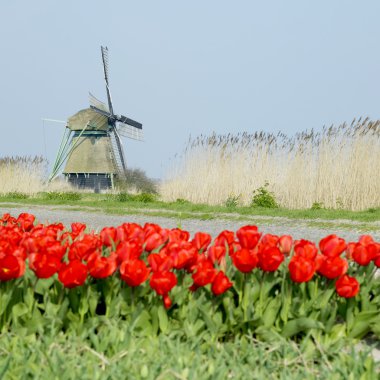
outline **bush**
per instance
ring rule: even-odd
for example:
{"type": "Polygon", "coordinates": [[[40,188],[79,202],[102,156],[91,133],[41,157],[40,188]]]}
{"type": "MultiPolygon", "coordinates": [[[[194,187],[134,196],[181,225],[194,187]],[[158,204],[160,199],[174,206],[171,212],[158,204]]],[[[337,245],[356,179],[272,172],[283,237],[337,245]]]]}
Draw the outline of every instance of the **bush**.
{"type": "Polygon", "coordinates": [[[323,202],[314,202],[311,207],[311,210],[320,210],[324,208],[324,206],[323,202]]]}
{"type": "Polygon", "coordinates": [[[55,192],[48,192],[43,194],[43,197],[48,200],[52,200],[71,201],[77,201],[81,199],[81,194],[77,192],[57,192],[53,191],[55,192]]]}
{"type": "Polygon", "coordinates": [[[157,196],[155,194],[149,193],[142,193],[134,196],[134,200],[138,202],[148,203],[153,202],[154,202],[157,200],[157,196]]]}
{"type": "Polygon", "coordinates": [[[140,169],[127,169],[126,176],[124,179],[118,179],[115,181],[115,185],[122,190],[130,190],[132,189],[139,192],[157,194],[156,182],[152,179],[148,178],[145,172],[140,169]]]}
{"type": "Polygon", "coordinates": [[[236,195],[230,194],[225,203],[225,206],[229,208],[236,208],[238,206],[240,198],[240,195],[236,195]]]}
{"type": "Polygon", "coordinates": [[[258,189],[254,190],[253,195],[253,197],[250,206],[253,207],[276,208],[280,207],[279,206],[276,201],[274,194],[268,190],[269,183],[265,182],[264,186],[259,187],[258,189]]]}

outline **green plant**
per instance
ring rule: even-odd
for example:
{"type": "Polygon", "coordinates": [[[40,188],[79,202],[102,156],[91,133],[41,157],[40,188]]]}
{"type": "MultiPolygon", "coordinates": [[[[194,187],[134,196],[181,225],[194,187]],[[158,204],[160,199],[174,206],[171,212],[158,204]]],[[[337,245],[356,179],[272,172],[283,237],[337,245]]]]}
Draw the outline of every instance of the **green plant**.
{"type": "Polygon", "coordinates": [[[5,193],[5,197],[13,199],[28,199],[29,197],[29,195],[21,192],[13,191],[15,192],[10,192],[6,194],[5,193]]]}
{"type": "Polygon", "coordinates": [[[240,194],[238,195],[230,194],[226,201],[225,202],[225,206],[229,208],[236,208],[238,206],[240,198],[240,194]]]}
{"type": "Polygon", "coordinates": [[[134,201],[145,203],[149,203],[154,202],[157,200],[157,196],[155,194],[151,193],[142,193],[134,196],[134,201]]]}
{"type": "Polygon", "coordinates": [[[134,190],[140,192],[157,194],[157,186],[156,181],[148,177],[144,171],[140,169],[127,169],[125,178],[120,178],[115,180],[115,186],[123,192],[130,190],[134,190]]]}
{"type": "Polygon", "coordinates": [[[125,202],[132,201],[134,197],[130,194],[126,192],[122,192],[113,197],[112,198],[112,199],[116,198],[117,201],[121,202],[125,202]]]}
{"type": "Polygon", "coordinates": [[[269,183],[266,181],[263,186],[260,187],[253,192],[253,197],[250,206],[253,207],[274,208],[278,208],[279,206],[276,201],[274,193],[269,191],[268,189],[269,183]]]}
{"type": "Polygon", "coordinates": [[[311,210],[319,210],[324,209],[324,205],[323,202],[314,202],[311,207],[311,210]]]}
{"type": "Polygon", "coordinates": [[[43,198],[49,200],[68,201],[77,201],[81,199],[82,197],[81,193],[75,192],[58,192],[52,191],[54,192],[49,192],[43,193],[43,198]]]}
{"type": "Polygon", "coordinates": [[[182,198],[177,198],[175,202],[177,204],[182,204],[180,205],[185,204],[190,204],[190,203],[189,201],[182,198]]]}

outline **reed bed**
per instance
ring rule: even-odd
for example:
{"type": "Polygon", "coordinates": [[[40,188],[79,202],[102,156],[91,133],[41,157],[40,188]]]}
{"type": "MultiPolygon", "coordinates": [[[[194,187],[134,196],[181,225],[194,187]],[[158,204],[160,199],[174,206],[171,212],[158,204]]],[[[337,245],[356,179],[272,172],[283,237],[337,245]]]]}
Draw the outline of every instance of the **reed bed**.
{"type": "Polygon", "coordinates": [[[362,210],[380,206],[380,121],[371,121],[367,118],[355,120],[350,124],[344,123],[337,126],[324,127],[320,133],[314,130],[302,132],[290,137],[281,132],[277,134],[262,132],[204,136],[189,139],[183,153],[170,169],[166,179],[160,185],[160,193],[163,200],[172,201],[183,199],[196,203],[203,203],[215,205],[225,204],[226,200],[232,197],[238,199],[241,205],[249,205],[252,199],[253,191],[268,184],[268,190],[274,193],[275,198],[280,206],[292,209],[311,208],[315,203],[327,208],[357,210],[362,210]]]}
{"type": "Polygon", "coordinates": [[[47,168],[47,160],[40,156],[31,157],[21,156],[13,156],[11,157],[6,157],[0,158],[0,194],[3,195],[11,193],[16,193],[29,195],[33,195],[43,190],[44,186],[44,179],[47,168]]]}
{"type": "Polygon", "coordinates": [[[0,195],[31,196],[34,196],[41,192],[52,191],[73,191],[73,189],[66,181],[58,179],[50,183],[47,182],[47,170],[48,162],[43,156],[13,156],[11,157],[4,157],[0,158],[0,195]]]}

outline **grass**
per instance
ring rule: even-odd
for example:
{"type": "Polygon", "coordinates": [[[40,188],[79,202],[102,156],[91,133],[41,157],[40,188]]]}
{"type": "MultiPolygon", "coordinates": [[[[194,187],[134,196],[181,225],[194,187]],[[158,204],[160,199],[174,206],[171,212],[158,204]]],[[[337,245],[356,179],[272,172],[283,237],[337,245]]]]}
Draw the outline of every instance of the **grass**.
{"type": "Polygon", "coordinates": [[[73,331],[54,333],[44,331],[39,334],[27,334],[26,330],[6,331],[0,334],[0,379],[92,379],[159,379],[163,380],[178,379],[245,379],[249,378],[264,379],[353,379],[377,379],[380,368],[370,355],[370,347],[365,348],[362,352],[355,351],[349,343],[342,340],[341,345],[332,351],[327,352],[319,345],[315,345],[311,339],[306,339],[298,344],[286,340],[270,343],[260,342],[249,336],[237,336],[225,341],[213,341],[207,333],[191,338],[187,338],[181,335],[170,333],[153,336],[136,335],[132,328],[115,319],[102,319],[98,318],[88,322],[78,334],[73,331]]]}
{"type": "Polygon", "coordinates": [[[278,204],[287,209],[308,209],[313,206],[349,210],[363,210],[380,206],[380,125],[379,121],[373,122],[360,119],[351,123],[323,128],[322,132],[306,131],[289,138],[282,133],[274,134],[262,132],[222,135],[200,136],[194,139],[190,139],[182,154],[168,173],[168,178],[161,184],[160,193],[165,201],[174,201],[178,198],[196,203],[220,205],[226,203],[244,205],[249,205],[257,195],[265,196],[274,195],[272,205],[278,204]]]}
{"type": "Polygon", "coordinates": [[[88,193],[82,193],[78,197],[71,193],[66,198],[58,195],[54,197],[49,193],[40,193],[37,197],[25,198],[11,194],[5,195],[0,195],[0,203],[11,202],[17,205],[35,205],[68,206],[86,210],[120,215],[129,214],[138,214],[171,217],[184,219],[188,218],[201,219],[207,219],[220,218],[228,220],[240,220],[269,218],[274,222],[276,217],[309,221],[322,225],[328,225],[329,221],[343,226],[350,222],[357,222],[357,227],[366,228],[366,223],[370,223],[380,221],[380,208],[374,208],[364,211],[356,211],[325,209],[310,209],[296,210],[281,208],[238,207],[218,206],[213,206],[180,201],[176,202],[164,202],[152,199],[141,201],[140,195],[119,198],[121,195],[115,195],[88,193]]]}

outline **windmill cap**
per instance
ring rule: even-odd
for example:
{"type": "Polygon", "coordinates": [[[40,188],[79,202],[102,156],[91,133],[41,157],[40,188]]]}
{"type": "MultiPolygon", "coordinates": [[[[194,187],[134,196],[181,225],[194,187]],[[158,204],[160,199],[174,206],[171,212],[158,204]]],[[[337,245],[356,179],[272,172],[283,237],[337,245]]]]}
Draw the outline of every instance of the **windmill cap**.
{"type": "Polygon", "coordinates": [[[87,126],[86,130],[89,131],[89,130],[108,131],[108,119],[107,117],[96,112],[90,108],[85,109],[81,110],[72,116],[68,120],[67,127],[71,130],[75,131],[83,130],[87,126]]]}

